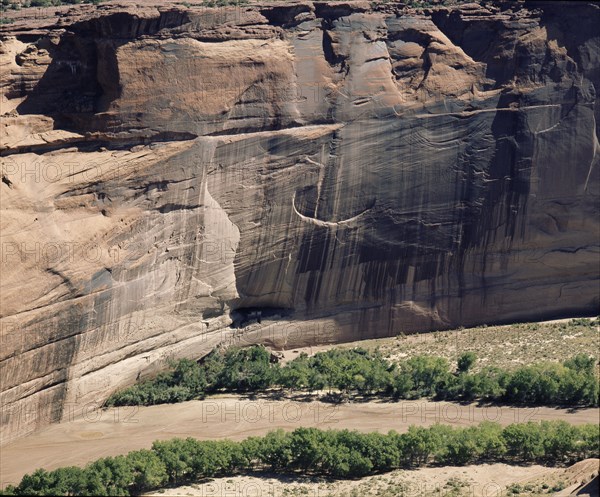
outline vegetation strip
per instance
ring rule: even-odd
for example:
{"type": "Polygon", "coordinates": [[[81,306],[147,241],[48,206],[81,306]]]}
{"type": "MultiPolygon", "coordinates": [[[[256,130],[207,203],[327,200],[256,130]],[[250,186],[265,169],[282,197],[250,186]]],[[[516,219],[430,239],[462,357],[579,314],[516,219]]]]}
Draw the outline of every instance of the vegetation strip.
{"type": "Polygon", "coordinates": [[[511,424],[503,429],[498,423],[485,422],[475,427],[458,428],[437,424],[428,428],[411,426],[407,433],[367,434],[346,430],[322,430],[315,428],[298,428],[292,432],[274,431],[263,437],[250,437],[238,443],[230,440],[200,441],[192,438],[155,441],[151,448],[130,452],[124,456],[100,458],[83,468],[73,467],[60,468],[50,472],[40,469],[31,474],[25,475],[17,487],[7,487],[1,495],[102,495],[111,496],[134,495],[172,485],[180,485],[213,477],[255,472],[299,473],[338,478],[356,478],[400,468],[416,468],[431,464],[442,465],[463,465],[486,462],[568,464],[599,455],[599,426],[591,424],[575,427],[563,421],[511,424]]]}
{"type": "Polygon", "coordinates": [[[457,370],[452,372],[447,359],[430,356],[415,356],[399,364],[384,359],[378,351],[370,352],[362,348],[348,349],[333,349],[310,356],[303,354],[283,366],[272,362],[270,353],[261,345],[246,348],[216,349],[200,363],[184,359],[172,364],[172,370],[160,374],[155,378],[115,393],[106,402],[106,406],[147,405],[180,402],[203,397],[207,394],[219,392],[258,392],[274,388],[309,392],[329,390],[328,398],[354,395],[365,396],[379,395],[397,399],[411,399],[430,397],[440,400],[470,401],[475,399],[521,405],[599,406],[600,391],[595,359],[582,354],[561,363],[545,362],[527,366],[521,366],[511,371],[495,367],[486,367],[477,372],[470,371],[477,358],[472,352],[464,353],[458,360],[457,370]]]}

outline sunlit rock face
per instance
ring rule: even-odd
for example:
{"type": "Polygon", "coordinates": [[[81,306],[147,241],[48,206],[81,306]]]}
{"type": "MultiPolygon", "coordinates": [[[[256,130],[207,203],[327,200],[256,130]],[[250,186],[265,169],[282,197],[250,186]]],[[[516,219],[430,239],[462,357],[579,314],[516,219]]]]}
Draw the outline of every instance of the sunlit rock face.
{"type": "Polygon", "coordinates": [[[555,2],[487,7],[474,5],[417,11],[390,4],[304,2],[226,9],[80,7],[57,19],[26,19],[3,27],[0,60],[2,71],[2,183],[0,189],[2,244],[2,439],[3,443],[104,400],[112,391],[162,368],[169,357],[199,357],[221,342],[254,343],[288,347],[479,324],[541,319],[598,313],[599,203],[599,158],[600,7],[590,2],[555,2]]]}

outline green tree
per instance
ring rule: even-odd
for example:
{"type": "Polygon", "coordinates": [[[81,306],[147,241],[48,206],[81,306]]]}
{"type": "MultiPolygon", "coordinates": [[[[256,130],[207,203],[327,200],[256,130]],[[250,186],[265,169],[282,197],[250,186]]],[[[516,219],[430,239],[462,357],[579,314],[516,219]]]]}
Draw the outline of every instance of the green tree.
{"type": "Polygon", "coordinates": [[[579,433],[576,428],[563,421],[547,422],[541,422],[541,429],[544,434],[544,448],[545,458],[548,462],[555,463],[571,462],[575,459],[578,447],[578,437],[579,433]]]}
{"type": "Polygon", "coordinates": [[[143,449],[128,453],[126,457],[133,475],[133,479],[132,490],[137,494],[157,488],[159,488],[167,483],[168,479],[167,470],[165,465],[156,453],[151,450],[143,449]]]}
{"type": "Polygon", "coordinates": [[[438,438],[434,436],[431,430],[421,427],[410,426],[408,432],[399,436],[399,452],[402,456],[404,464],[413,467],[421,466],[427,463],[432,455],[440,449],[438,438]]]}
{"type": "Polygon", "coordinates": [[[251,471],[256,469],[258,463],[260,462],[262,446],[262,438],[258,437],[249,437],[241,442],[238,462],[238,466],[241,470],[246,469],[251,471]]]}
{"type": "Polygon", "coordinates": [[[172,384],[188,388],[194,396],[199,397],[203,396],[207,386],[206,374],[204,368],[194,361],[186,359],[182,359],[173,365],[172,384]]]}
{"type": "Polygon", "coordinates": [[[56,495],[84,495],[86,491],[87,475],[84,469],[77,467],[67,467],[63,468],[58,468],[51,473],[54,479],[53,491],[55,491],[56,495]]]}
{"type": "Polygon", "coordinates": [[[259,450],[259,458],[262,463],[268,465],[272,471],[277,471],[288,467],[293,459],[293,454],[290,445],[290,437],[281,429],[269,433],[261,439],[259,450]]]}
{"type": "Polygon", "coordinates": [[[397,445],[390,442],[390,436],[377,433],[360,434],[346,430],[337,433],[337,442],[347,446],[352,451],[357,452],[370,461],[373,470],[378,471],[388,471],[399,466],[400,462],[400,456],[397,445]]]}
{"type": "Polygon", "coordinates": [[[364,373],[364,381],[362,389],[364,393],[369,394],[377,392],[383,392],[390,391],[392,388],[395,366],[390,364],[377,352],[372,359],[365,360],[364,373]]]}
{"type": "Polygon", "coordinates": [[[506,443],[503,437],[503,430],[500,424],[493,422],[486,421],[479,424],[477,428],[476,440],[478,445],[478,454],[481,459],[487,461],[497,461],[501,460],[507,451],[506,443]]]}
{"type": "Polygon", "coordinates": [[[581,372],[593,373],[596,361],[594,357],[588,356],[585,354],[578,354],[572,358],[567,360],[563,363],[565,367],[576,371],[581,372]]]}
{"type": "Polygon", "coordinates": [[[504,395],[509,377],[508,373],[496,367],[485,367],[477,375],[478,380],[477,387],[476,396],[486,400],[495,400],[500,399],[504,395]]]}
{"type": "Polygon", "coordinates": [[[397,371],[396,371],[392,378],[392,394],[396,399],[400,398],[405,399],[410,397],[411,392],[413,392],[414,387],[414,383],[412,379],[412,375],[405,369],[403,368],[397,371]]]}
{"type": "Polygon", "coordinates": [[[217,387],[235,391],[254,391],[266,388],[270,386],[277,375],[273,372],[273,368],[270,362],[270,354],[263,346],[255,346],[247,348],[231,348],[226,351],[224,359],[224,366],[217,380],[217,387]]]}
{"type": "Polygon", "coordinates": [[[507,384],[505,394],[505,401],[527,404],[556,403],[559,397],[560,385],[560,379],[563,373],[564,367],[558,364],[545,363],[537,365],[521,367],[514,372],[510,377],[507,384]]]}
{"type": "Polygon", "coordinates": [[[49,491],[54,490],[55,481],[53,475],[44,469],[39,469],[30,474],[25,474],[17,488],[17,495],[50,495],[49,491]]]}
{"type": "Polygon", "coordinates": [[[208,385],[208,389],[212,391],[219,388],[219,379],[221,376],[225,367],[224,361],[225,351],[221,348],[216,348],[200,362],[204,369],[206,381],[208,385]]]}
{"type": "Polygon", "coordinates": [[[577,427],[578,435],[578,439],[576,449],[578,459],[593,458],[600,458],[600,426],[597,424],[587,424],[577,427]]]}
{"type": "Polygon", "coordinates": [[[523,462],[532,462],[541,460],[545,454],[544,441],[544,436],[539,424],[529,422],[522,424],[512,424],[504,428],[502,436],[506,444],[508,454],[523,462]]]}
{"type": "Polygon", "coordinates": [[[235,470],[238,462],[237,455],[238,444],[229,440],[221,441],[199,441],[189,438],[185,440],[192,458],[190,462],[191,470],[190,474],[193,479],[197,479],[209,477],[213,477],[219,474],[230,474],[235,470]]]}
{"type": "Polygon", "coordinates": [[[325,443],[322,447],[323,454],[322,459],[321,473],[334,477],[341,478],[346,478],[351,477],[355,478],[364,476],[371,473],[373,468],[372,461],[358,450],[349,446],[340,438],[345,437],[338,432],[328,432],[328,443],[325,443]]]}
{"type": "Polygon", "coordinates": [[[176,484],[192,472],[192,464],[193,450],[191,450],[190,444],[183,440],[178,438],[174,438],[167,441],[155,441],[152,446],[152,449],[164,464],[170,483],[176,484]]]}
{"type": "Polygon", "coordinates": [[[477,439],[478,430],[475,428],[469,428],[452,432],[452,439],[450,443],[444,444],[443,456],[439,458],[441,462],[454,465],[465,465],[477,461],[481,454],[477,439]]]}
{"type": "Polygon", "coordinates": [[[321,459],[324,452],[324,447],[328,442],[324,432],[316,428],[298,428],[291,433],[289,445],[293,458],[293,465],[299,469],[305,472],[312,470],[321,465],[321,459]]]}
{"type": "Polygon", "coordinates": [[[295,390],[309,388],[310,384],[309,380],[311,373],[307,353],[301,353],[298,357],[291,361],[279,371],[279,377],[278,381],[283,387],[293,391],[295,390]]]}
{"type": "Polygon", "coordinates": [[[319,372],[311,369],[308,381],[308,386],[309,392],[318,391],[322,390],[327,386],[327,382],[325,377],[319,372]]]}
{"type": "Polygon", "coordinates": [[[468,351],[462,354],[459,358],[457,364],[458,372],[465,373],[469,371],[475,363],[477,359],[476,353],[468,351]]]}
{"type": "Polygon", "coordinates": [[[129,495],[128,488],[134,478],[132,470],[125,456],[118,456],[114,457],[109,457],[98,459],[86,467],[86,473],[91,476],[92,488],[88,489],[93,492],[98,492],[97,495],[116,496],[120,496],[129,495]]]}
{"type": "Polygon", "coordinates": [[[440,357],[424,356],[415,356],[406,361],[405,365],[406,369],[411,375],[415,391],[418,397],[435,395],[438,391],[443,391],[451,380],[452,376],[449,371],[449,365],[446,359],[440,357]]]}

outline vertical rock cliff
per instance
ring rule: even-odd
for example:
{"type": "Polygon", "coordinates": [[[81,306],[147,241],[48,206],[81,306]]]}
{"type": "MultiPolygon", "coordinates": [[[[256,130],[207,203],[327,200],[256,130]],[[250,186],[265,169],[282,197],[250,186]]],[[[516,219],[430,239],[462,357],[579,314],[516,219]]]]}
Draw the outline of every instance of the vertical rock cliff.
{"type": "Polygon", "coordinates": [[[600,6],[591,2],[527,2],[411,10],[399,4],[372,5],[365,2],[301,2],[218,9],[112,5],[76,8],[57,17],[22,19],[2,28],[1,218],[2,438],[3,443],[106,398],[112,391],[160,368],[168,357],[198,357],[223,341],[265,342],[280,348],[477,324],[541,319],[599,312],[599,170],[600,6]]]}

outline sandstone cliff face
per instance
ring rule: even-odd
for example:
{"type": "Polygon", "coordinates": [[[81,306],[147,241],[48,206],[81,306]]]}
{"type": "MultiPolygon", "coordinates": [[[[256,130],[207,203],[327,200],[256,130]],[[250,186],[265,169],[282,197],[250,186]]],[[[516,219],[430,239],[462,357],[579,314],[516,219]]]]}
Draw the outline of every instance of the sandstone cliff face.
{"type": "Polygon", "coordinates": [[[2,439],[3,443],[105,398],[110,392],[162,367],[168,357],[198,357],[222,341],[260,342],[285,347],[470,325],[598,313],[599,162],[600,6],[585,2],[537,2],[497,7],[467,6],[416,11],[390,4],[304,2],[225,9],[199,9],[117,6],[75,9],[57,19],[25,20],[3,28],[0,62],[2,70],[2,183],[0,189],[2,244],[2,439]]]}

